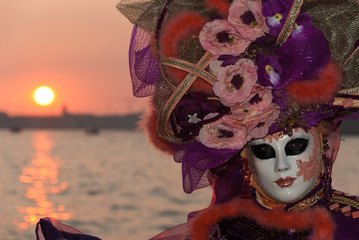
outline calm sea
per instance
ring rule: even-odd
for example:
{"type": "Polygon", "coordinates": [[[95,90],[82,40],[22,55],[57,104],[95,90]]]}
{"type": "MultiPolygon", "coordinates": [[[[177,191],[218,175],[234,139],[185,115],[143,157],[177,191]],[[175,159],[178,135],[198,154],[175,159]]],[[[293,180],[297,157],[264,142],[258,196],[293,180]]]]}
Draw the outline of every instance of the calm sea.
{"type": "MultiPolygon", "coordinates": [[[[133,240],[147,239],[172,226],[186,221],[188,212],[204,208],[209,204],[211,194],[208,189],[200,190],[190,195],[183,193],[181,184],[180,165],[173,162],[170,156],[161,154],[151,147],[143,133],[134,131],[102,131],[96,135],[89,135],[79,130],[60,131],[34,130],[27,130],[17,133],[1,130],[0,135],[0,240],[21,240],[34,239],[34,223],[43,216],[54,216],[86,233],[97,236],[105,240],[116,240],[120,239],[133,240]]],[[[344,191],[359,195],[359,158],[359,137],[345,137],[334,171],[334,186],[344,191]]]]}

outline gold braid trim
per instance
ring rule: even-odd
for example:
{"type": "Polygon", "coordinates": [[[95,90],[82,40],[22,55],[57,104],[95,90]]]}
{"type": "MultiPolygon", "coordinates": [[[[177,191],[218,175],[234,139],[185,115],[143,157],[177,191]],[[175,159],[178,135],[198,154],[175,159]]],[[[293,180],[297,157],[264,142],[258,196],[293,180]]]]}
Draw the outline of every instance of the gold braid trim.
{"type": "Polygon", "coordinates": [[[316,204],[323,196],[323,189],[325,188],[322,188],[313,196],[302,201],[298,203],[292,207],[288,209],[288,211],[292,211],[301,210],[308,208],[316,204]]]}
{"type": "Polygon", "coordinates": [[[182,70],[186,71],[189,73],[201,78],[206,81],[210,84],[213,85],[217,80],[215,76],[208,72],[204,70],[197,67],[196,65],[183,60],[172,58],[167,58],[165,59],[161,59],[160,63],[163,65],[176,68],[182,70]]]}
{"type": "Polygon", "coordinates": [[[354,56],[356,54],[359,52],[359,45],[348,58],[345,62],[344,61],[343,67],[348,64],[348,63],[354,56]]]}
{"type": "MultiPolygon", "coordinates": [[[[344,106],[344,102],[349,99],[351,99],[352,102],[349,107],[354,108],[359,108],[359,99],[353,99],[345,97],[335,97],[334,100],[333,105],[336,106],[344,106]]],[[[354,87],[356,88],[343,89],[337,92],[340,94],[357,95],[359,95],[359,87],[354,87]]]]}
{"type": "Polygon", "coordinates": [[[187,62],[176,59],[165,59],[161,60],[161,64],[163,62],[167,65],[181,69],[190,72],[185,78],[176,88],[167,101],[160,115],[159,123],[157,126],[157,131],[162,138],[175,142],[179,140],[173,136],[173,132],[170,132],[168,128],[168,122],[169,118],[175,107],[191,86],[194,83],[198,76],[202,78],[213,86],[215,79],[212,74],[206,73],[205,68],[208,66],[212,59],[212,55],[207,51],[195,66],[187,62]]]}
{"type": "Polygon", "coordinates": [[[355,200],[350,199],[346,197],[340,196],[336,196],[338,195],[333,194],[331,198],[330,197],[329,201],[335,203],[339,203],[347,205],[351,207],[356,207],[354,208],[359,209],[359,202],[355,200]]]}
{"type": "Polygon", "coordinates": [[[171,88],[172,92],[173,91],[177,88],[176,87],[173,83],[172,85],[172,82],[167,79],[165,72],[163,68],[163,66],[164,65],[160,64],[160,68],[162,77],[163,78],[165,83],[166,83],[169,88],[171,88]]]}
{"type": "Polygon", "coordinates": [[[344,89],[337,92],[340,94],[351,94],[358,95],[359,93],[359,87],[354,87],[356,88],[344,89]]]}
{"type": "MultiPolygon", "coordinates": [[[[333,105],[336,106],[344,106],[344,101],[349,99],[347,98],[342,98],[336,97],[334,100],[333,105]]],[[[352,105],[351,103],[349,107],[352,108],[359,108],[359,99],[352,99],[352,105]]]]}
{"type": "Polygon", "coordinates": [[[279,35],[276,42],[276,46],[278,47],[282,45],[289,37],[291,34],[295,24],[297,18],[300,12],[302,6],[304,2],[304,0],[295,0],[293,3],[293,4],[290,11],[282,30],[279,35]]]}

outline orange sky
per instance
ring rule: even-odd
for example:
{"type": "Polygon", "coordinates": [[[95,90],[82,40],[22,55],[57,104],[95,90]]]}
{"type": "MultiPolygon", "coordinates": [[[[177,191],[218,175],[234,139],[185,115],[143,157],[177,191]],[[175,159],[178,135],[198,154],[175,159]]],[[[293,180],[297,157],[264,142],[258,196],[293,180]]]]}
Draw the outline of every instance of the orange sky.
{"type": "Polygon", "coordinates": [[[132,96],[131,83],[128,68],[127,54],[132,26],[115,7],[119,0],[58,0],[13,0],[2,2],[2,12],[0,16],[0,50],[1,54],[0,63],[0,111],[12,116],[19,115],[57,115],[61,113],[62,106],[66,106],[69,111],[75,113],[114,114],[122,114],[128,112],[137,112],[142,110],[146,107],[148,99],[139,99],[132,96]],[[38,106],[32,98],[33,91],[40,85],[47,85],[54,89],[56,97],[54,103],[49,106],[38,106]]]}

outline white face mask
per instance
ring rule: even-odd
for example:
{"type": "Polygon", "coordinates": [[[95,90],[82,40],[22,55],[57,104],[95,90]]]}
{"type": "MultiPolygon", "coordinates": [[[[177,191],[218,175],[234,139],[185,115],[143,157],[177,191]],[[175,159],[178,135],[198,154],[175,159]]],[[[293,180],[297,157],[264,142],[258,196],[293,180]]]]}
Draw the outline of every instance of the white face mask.
{"type": "Polygon", "coordinates": [[[254,140],[249,143],[247,147],[247,155],[251,171],[258,189],[268,197],[278,202],[285,203],[293,202],[302,198],[316,185],[320,170],[320,148],[319,137],[314,127],[307,132],[300,128],[295,128],[292,136],[286,135],[281,135],[278,133],[268,136],[263,139],[254,140]]]}

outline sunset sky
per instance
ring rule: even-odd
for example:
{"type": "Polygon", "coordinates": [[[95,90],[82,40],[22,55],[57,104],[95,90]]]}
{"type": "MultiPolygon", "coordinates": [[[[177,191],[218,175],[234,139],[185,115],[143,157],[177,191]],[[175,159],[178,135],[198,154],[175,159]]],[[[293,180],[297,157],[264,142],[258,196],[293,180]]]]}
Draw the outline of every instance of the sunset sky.
{"type": "Polygon", "coordinates": [[[148,99],[139,99],[132,96],[131,83],[128,68],[128,48],[132,26],[128,20],[122,16],[115,6],[119,0],[30,0],[22,1],[16,0],[6,1],[1,1],[2,12],[0,16],[0,53],[0,112],[6,112],[9,116],[26,115],[61,115],[62,107],[66,106],[69,112],[74,113],[111,114],[119,114],[142,111],[146,108],[148,99]],[[53,103],[47,106],[39,106],[33,99],[33,92],[41,85],[46,85],[52,88],[55,94],[55,99],[53,103]]]}

